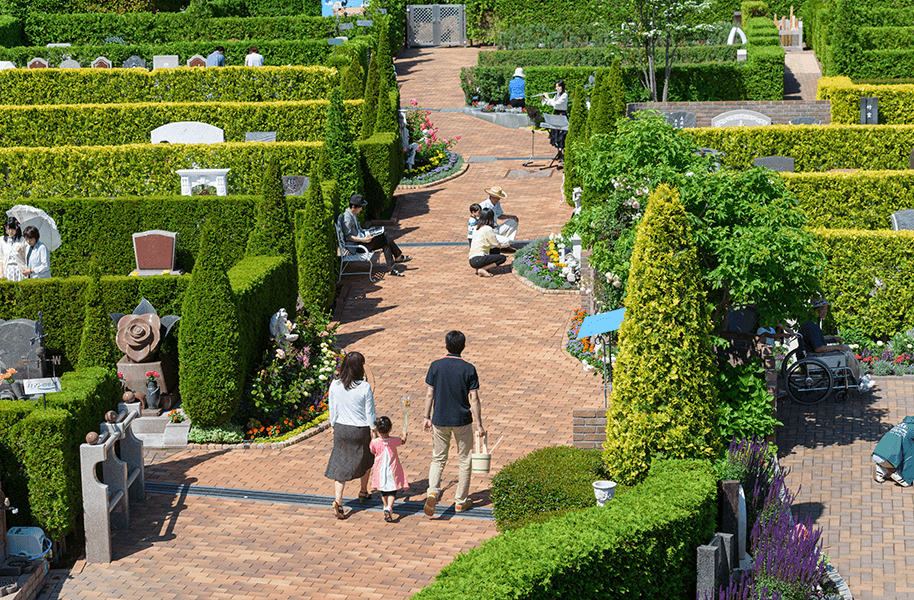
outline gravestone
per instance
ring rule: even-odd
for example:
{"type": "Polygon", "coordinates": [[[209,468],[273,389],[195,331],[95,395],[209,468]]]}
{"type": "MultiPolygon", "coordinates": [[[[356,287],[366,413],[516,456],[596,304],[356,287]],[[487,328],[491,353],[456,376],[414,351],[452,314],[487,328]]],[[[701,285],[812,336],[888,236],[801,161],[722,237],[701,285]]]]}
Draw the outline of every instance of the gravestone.
{"type": "Polygon", "coordinates": [[[155,55],[153,58],[153,69],[166,68],[176,68],[179,64],[179,59],[178,55],[155,55]]]}
{"type": "Polygon", "coordinates": [[[206,58],[198,54],[191,57],[187,62],[187,67],[206,67],[206,58]]]}
{"type": "Polygon", "coordinates": [[[7,321],[0,319],[0,371],[12,368],[18,370],[14,378],[18,381],[26,379],[43,377],[44,355],[43,341],[36,337],[36,321],[28,319],[15,319],[7,321]]]}
{"type": "Polygon", "coordinates": [[[135,55],[131,56],[122,63],[122,68],[141,68],[146,69],[147,65],[146,61],[138,56],[135,55]]]}
{"type": "Polygon", "coordinates": [[[754,166],[759,166],[766,167],[774,171],[781,172],[794,172],[795,159],[789,157],[773,156],[769,156],[767,157],[755,158],[753,162],[754,166]]]}
{"type": "Polygon", "coordinates": [[[878,97],[860,97],[860,124],[879,124],[878,114],[878,97]]]}
{"type": "Polygon", "coordinates": [[[331,45],[341,45],[348,41],[348,37],[342,36],[332,38],[328,39],[328,44],[331,45]]]}
{"type": "Polygon", "coordinates": [[[155,129],[151,133],[151,143],[211,144],[224,142],[224,132],[221,128],[201,122],[176,122],[164,125],[155,129]]]}
{"type": "Polygon", "coordinates": [[[356,25],[360,27],[369,27],[373,25],[373,21],[371,20],[356,20],[356,25]]]}
{"type": "Polygon", "coordinates": [[[309,177],[305,176],[282,176],[282,182],[284,190],[286,196],[303,196],[305,191],[309,188],[310,182],[309,177]]]}
{"type": "Polygon", "coordinates": [[[909,169],[914,169],[914,150],[913,148],[911,152],[909,155],[909,169]]]}
{"type": "Polygon", "coordinates": [[[354,28],[354,25],[351,23],[341,23],[339,26],[339,30],[342,31],[350,30],[354,28]]]}
{"type": "Polygon", "coordinates": [[[763,114],[749,110],[739,109],[726,112],[716,116],[711,119],[711,127],[740,127],[763,126],[771,124],[771,118],[763,114]]]}
{"type": "Polygon", "coordinates": [[[15,63],[11,61],[0,61],[0,70],[15,69],[16,67],[15,63]]]}
{"type": "Polygon", "coordinates": [[[891,219],[893,230],[897,231],[902,230],[914,230],[914,209],[905,209],[894,212],[891,216],[891,219]]]}
{"type": "Polygon", "coordinates": [[[113,66],[112,62],[104,56],[100,56],[91,62],[91,68],[98,68],[111,69],[113,66]]]}
{"type": "Polygon", "coordinates": [[[245,142],[276,142],[276,132],[261,132],[246,132],[245,137],[245,142]]]}
{"type": "Polygon", "coordinates": [[[696,115],[693,113],[685,111],[676,111],[671,113],[666,113],[666,121],[676,129],[689,128],[693,128],[697,126],[697,122],[696,115]]]}
{"type": "Polygon", "coordinates": [[[27,63],[27,67],[30,69],[44,68],[48,68],[48,62],[44,59],[39,57],[35,57],[27,63]]]}
{"type": "Polygon", "coordinates": [[[71,47],[72,43],[49,43],[45,45],[48,48],[58,48],[71,47]]]}
{"type": "Polygon", "coordinates": [[[737,62],[743,62],[747,61],[748,57],[748,53],[746,49],[738,49],[737,52],[737,62]]]}
{"type": "Polygon", "coordinates": [[[162,274],[163,271],[174,271],[177,232],[171,232],[160,230],[152,230],[132,234],[137,269],[139,276],[155,275],[162,274]]]}
{"type": "Polygon", "coordinates": [[[821,121],[817,119],[809,117],[801,117],[789,121],[789,125],[817,125],[821,124],[821,121]]]}
{"type": "Polygon", "coordinates": [[[67,59],[60,64],[59,68],[64,69],[76,69],[81,68],[81,63],[75,60],[71,59],[67,59]]]}

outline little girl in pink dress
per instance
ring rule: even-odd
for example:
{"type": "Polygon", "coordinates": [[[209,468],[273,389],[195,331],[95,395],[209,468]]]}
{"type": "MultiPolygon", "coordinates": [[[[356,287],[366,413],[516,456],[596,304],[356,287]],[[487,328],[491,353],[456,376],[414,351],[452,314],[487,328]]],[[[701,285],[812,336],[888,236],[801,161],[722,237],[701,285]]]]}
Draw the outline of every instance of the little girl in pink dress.
{"type": "Polygon", "coordinates": [[[372,475],[372,488],[380,490],[384,507],[383,513],[385,522],[393,522],[392,508],[398,489],[409,489],[398,454],[397,447],[407,442],[407,435],[404,431],[402,438],[388,436],[393,426],[391,421],[387,416],[382,416],[375,421],[374,425],[380,437],[374,439],[370,444],[370,450],[375,456],[375,460],[372,475]]]}

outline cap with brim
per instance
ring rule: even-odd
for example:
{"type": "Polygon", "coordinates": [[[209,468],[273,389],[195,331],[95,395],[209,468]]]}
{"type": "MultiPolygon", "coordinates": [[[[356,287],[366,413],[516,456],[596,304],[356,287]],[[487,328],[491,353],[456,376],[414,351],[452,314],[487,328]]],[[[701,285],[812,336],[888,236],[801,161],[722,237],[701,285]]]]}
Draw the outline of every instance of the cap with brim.
{"type": "Polygon", "coordinates": [[[831,304],[824,298],[818,298],[820,299],[813,300],[812,303],[812,307],[814,308],[818,308],[824,306],[828,306],[831,304]]]}
{"type": "Polygon", "coordinates": [[[367,206],[367,203],[360,194],[353,194],[350,199],[349,204],[356,206],[367,206]]]}
{"type": "Polygon", "coordinates": [[[486,189],[485,190],[486,193],[491,196],[496,196],[502,199],[504,199],[508,197],[507,193],[499,187],[495,187],[486,189]]]}

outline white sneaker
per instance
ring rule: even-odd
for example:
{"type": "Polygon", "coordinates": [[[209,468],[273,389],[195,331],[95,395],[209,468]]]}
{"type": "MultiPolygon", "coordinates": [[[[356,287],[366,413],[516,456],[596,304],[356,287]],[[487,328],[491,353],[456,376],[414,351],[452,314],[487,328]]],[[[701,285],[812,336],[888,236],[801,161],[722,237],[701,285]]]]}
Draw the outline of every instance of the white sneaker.
{"type": "Polygon", "coordinates": [[[911,484],[907,482],[896,472],[891,475],[892,480],[898,484],[903,487],[911,487],[911,484]]]}
{"type": "Polygon", "coordinates": [[[885,472],[884,468],[877,464],[878,465],[874,465],[874,470],[873,477],[876,482],[881,484],[885,482],[885,472]]]}

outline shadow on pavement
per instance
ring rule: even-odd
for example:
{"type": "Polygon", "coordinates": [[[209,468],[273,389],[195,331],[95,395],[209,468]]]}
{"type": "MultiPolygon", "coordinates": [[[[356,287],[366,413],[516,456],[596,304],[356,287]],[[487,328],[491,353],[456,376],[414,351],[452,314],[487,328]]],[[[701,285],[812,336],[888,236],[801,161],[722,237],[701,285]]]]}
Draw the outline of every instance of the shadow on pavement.
{"type": "Polygon", "coordinates": [[[778,419],[784,423],[785,427],[779,428],[777,433],[778,455],[782,457],[791,454],[795,447],[814,448],[824,446],[849,446],[858,441],[866,441],[875,443],[891,428],[892,424],[883,422],[888,416],[890,411],[884,407],[876,406],[881,399],[878,393],[859,396],[852,395],[846,403],[837,403],[833,396],[818,404],[810,406],[797,404],[786,397],[780,399],[778,406],[778,419]]]}

